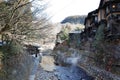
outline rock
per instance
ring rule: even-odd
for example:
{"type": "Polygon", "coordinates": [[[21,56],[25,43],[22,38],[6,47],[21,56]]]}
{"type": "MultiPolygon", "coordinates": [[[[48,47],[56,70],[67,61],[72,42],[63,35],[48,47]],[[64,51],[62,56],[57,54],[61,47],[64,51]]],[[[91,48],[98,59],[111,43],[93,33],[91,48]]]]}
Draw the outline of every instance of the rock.
{"type": "Polygon", "coordinates": [[[55,69],[55,65],[54,62],[55,62],[53,57],[51,56],[42,56],[42,59],[40,64],[42,68],[46,71],[53,71],[55,69]]]}

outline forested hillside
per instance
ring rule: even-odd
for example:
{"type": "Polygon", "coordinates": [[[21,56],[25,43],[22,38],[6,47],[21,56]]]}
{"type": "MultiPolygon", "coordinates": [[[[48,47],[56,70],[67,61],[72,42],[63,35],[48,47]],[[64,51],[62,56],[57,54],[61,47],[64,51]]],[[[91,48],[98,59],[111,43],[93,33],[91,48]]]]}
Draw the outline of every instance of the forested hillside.
{"type": "Polygon", "coordinates": [[[84,21],[86,16],[84,15],[77,15],[73,16],[69,16],[64,19],[61,23],[64,24],[62,23],[66,23],[79,24],[84,24],[84,21]]]}

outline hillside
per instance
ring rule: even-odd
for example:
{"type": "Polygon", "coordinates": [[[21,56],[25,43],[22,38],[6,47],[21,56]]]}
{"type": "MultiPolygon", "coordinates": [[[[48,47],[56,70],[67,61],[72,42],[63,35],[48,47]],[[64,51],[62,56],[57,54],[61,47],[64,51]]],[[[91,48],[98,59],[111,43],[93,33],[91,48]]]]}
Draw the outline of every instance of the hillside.
{"type": "Polygon", "coordinates": [[[66,23],[78,24],[81,23],[79,24],[84,24],[84,21],[86,16],[84,15],[76,15],[74,16],[69,16],[64,19],[61,23],[63,24],[66,23]]]}

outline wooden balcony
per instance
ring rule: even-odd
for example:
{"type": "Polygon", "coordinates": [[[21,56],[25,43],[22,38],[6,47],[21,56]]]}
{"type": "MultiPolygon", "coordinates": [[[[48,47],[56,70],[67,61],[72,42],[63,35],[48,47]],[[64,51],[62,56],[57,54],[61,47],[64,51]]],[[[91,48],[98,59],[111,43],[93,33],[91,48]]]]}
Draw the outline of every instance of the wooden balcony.
{"type": "Polygon", "coordinates": [[[98,22],[98,10],[97,9],[89,13],[88,14],[88,15],[85,20],[85,24],[84,22],[86,28],[92,27],[92,26],[97,24],[98,22]]]}

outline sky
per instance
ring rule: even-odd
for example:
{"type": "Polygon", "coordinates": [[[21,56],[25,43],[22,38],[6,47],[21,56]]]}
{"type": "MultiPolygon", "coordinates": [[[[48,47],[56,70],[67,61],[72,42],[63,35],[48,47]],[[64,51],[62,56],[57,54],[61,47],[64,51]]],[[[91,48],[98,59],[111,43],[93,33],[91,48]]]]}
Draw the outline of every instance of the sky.
{"type": "Polygon", "coordinates": [[[65,17],[75,15],[87,15],[88,13],[89,12],[90,12],[98,8],[100,1],[101,0],[49,0],[48,4],[48,8],[46,10],[48,16],[51,16],[51,19],[49,19],[53,22],[61,22],[65,17]]]}

